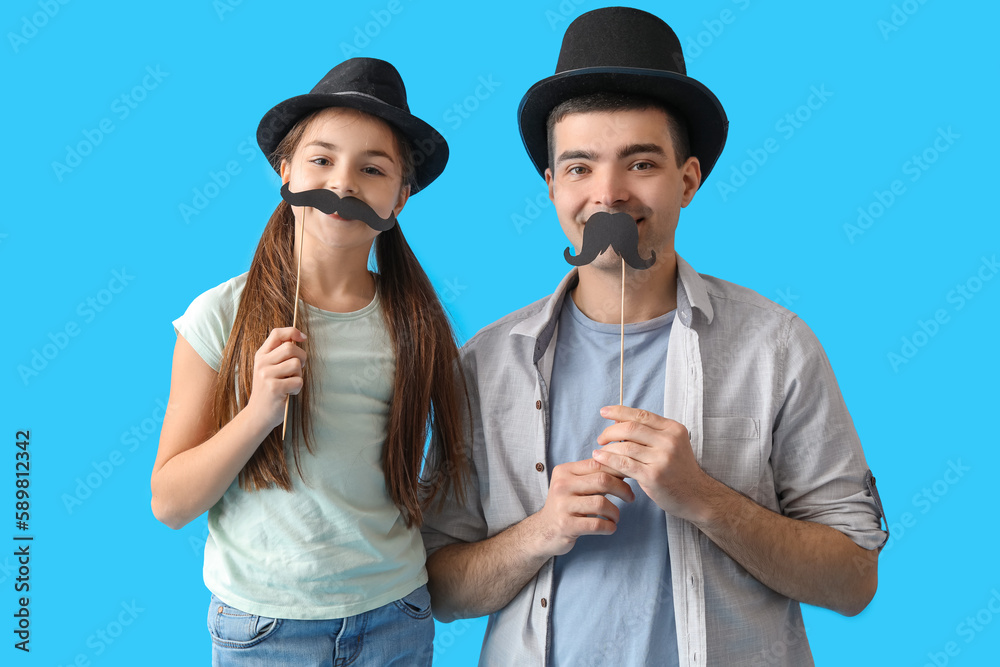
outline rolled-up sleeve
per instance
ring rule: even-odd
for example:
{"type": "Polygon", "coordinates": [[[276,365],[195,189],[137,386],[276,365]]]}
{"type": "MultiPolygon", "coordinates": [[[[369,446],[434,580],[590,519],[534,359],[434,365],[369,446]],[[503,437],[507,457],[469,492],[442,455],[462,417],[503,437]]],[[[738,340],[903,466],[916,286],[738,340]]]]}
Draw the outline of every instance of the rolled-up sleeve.
{"type": "MultiPolygon", "coordinates": [[[[449,544],[477,542],[487,538],[487,526],[480,496],[479,478],[473,453],[477,444],[482,442],[482,424],[479,393],[475,380],[475,373],[468,355],[463,355],[463,363],[469,400],[469,411],[466,415],[463,431],[466,435],[465,453],[469,468],[469,475],[464,490],[464,502],[460,501],[453,487],[442,503],[436,503],[426,511],[421,531],[427,556],[449,544]]],[[[432,447],[424,473],[425,483],[431,483],[434,475],[442,474],[436,457],[437,447],[432,447]]]]}
{"type": "Polygon", "coordinates": [[[871,550],[883,546],[888,536],[881,528],[883,510],[857,434],[827,357],[813,332],[796,316],[788,320],[783,338],[782,368],[778,376],[780,384],[779,409],[775,418],[771,453],[775,486],[782,513],[791,518],[825,524],[841,532],[863,548],[871,550]]]}

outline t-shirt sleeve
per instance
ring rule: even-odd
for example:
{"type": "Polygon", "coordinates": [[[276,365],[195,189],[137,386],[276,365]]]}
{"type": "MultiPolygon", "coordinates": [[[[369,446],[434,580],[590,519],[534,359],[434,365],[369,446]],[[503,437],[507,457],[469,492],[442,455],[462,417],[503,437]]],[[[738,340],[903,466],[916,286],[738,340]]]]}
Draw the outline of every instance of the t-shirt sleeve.
{"type": "Polygon", "coordinates": [[[789,325],[783,368],[783,384],[784,400],[775,423],[772,454],[776,488],[782,513],[792,518],[825,524],[845,534],[861,547],[871,549],[883,546],[888,536],[881,528],[883,510],[857,434],[825,352],[811,330],[799,318],[792,318],[789,325]]]}
{"type": "Polygon", "coordinates": [[[238,297],[242,289],[244,274],[207,291],[199,296],[192,302],[183,315],[173,321],[175,332],[186,340],[206,363],[214,370],[218,372],[221,366],[222,354],[232,328],[238,304],[238,297]]]}

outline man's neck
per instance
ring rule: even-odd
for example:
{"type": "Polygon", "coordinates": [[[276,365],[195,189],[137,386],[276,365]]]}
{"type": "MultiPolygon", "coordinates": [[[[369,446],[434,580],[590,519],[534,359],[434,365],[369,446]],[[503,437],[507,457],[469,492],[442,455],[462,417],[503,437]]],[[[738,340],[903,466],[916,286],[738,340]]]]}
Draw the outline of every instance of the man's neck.
{"type": "MultiPolygon", "coordinates": [[[[653,266],[645,270],[637,270],[625,265],[624,322],[629,323],[648,321],[676,309],[677,273],[676,253],[659,253],[653,266]]],[[[577,307],[590,319],[604,323],[618,323],[622,316],[622,286],[621,271],[595,268],[592,264],[579,268],[579,283],[571,294],[577,307]]]]}

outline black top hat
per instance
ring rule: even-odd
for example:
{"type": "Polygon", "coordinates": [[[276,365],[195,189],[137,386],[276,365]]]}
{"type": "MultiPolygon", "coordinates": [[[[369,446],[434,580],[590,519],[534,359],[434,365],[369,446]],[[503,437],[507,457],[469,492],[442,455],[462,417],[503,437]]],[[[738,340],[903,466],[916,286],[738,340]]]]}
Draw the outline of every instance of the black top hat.
{"type": "Polygon", "coordinates": [[[518,112],[521,135],[530,157],[540,174],[544,174],[548,161],[546,124],[549,114],[560,103],[579,96],[600,92],[623,93],[644,96],[661,102],[682,114],[688,127],[691,153],[699,159],[703,183],[711,171],[724,146],[728,129],[728,119],[720,102],[711,91],[695,79],[688,77],[679,40],[669,26],[656,16],[634,8],[610,7],[584,13],[570,24],[563,39],[555,75],[542,80],[531,87],[522,99],[518,112]]]}
{"type": "Polygon", "coordinates": [[[389,62],[371,58],[352,58],[339,64],[329,71],[308,94],[296,96],[279,103],[264,115],[257,130],[258,144],[275,169],[279,168],[274,152],[283,138],[299,120],[313,111],[329,107],[348,107],[369,113],[395,126],[413,144],[415,163],[415,192],[424,188],[442,173],[448,160],[449,150],[445,139],[432,127],[409,112],[404,84],[397,70],[389,62]]]}

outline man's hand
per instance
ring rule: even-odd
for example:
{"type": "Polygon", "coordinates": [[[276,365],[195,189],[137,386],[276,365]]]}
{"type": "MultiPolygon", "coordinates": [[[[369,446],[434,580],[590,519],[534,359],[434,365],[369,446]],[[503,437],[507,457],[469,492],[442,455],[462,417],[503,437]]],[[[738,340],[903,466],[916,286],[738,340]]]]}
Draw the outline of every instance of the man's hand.
{"type": "Polygon", "coordinates": [[[436,551],[426,560],[435,617],[443,622],[491,614],[507,605],[550,558],[570,552],[579,537],[585,535],[606,535],[616,532],[619,509],[604,496],[609,494],[631,503],[635,497],[629,485],[592,459],[556,465],[553,469],[547,497],[542,509],[494,536],[480,542],[451,544],[436,551]]]}
{"type": "Polygon", "coordinates": [[[635,479],[655,503],[668,513],[691,522],[761,583],[790,598],[852,615],[859,613],[871,600],[877,586],[877,551],[866,551],[844,534],[826,525],[786,517],[767,509],[709,476],[698,464],[693,454],[687,429],[678,422],[630,407],[610,406],[600,410],[603,417],[620,422],[606,428],[597,440],[603,448],[594,452],[594,457],[607,471],[635,479]]]}
{"type": "Polygon", "coordinates": [[[553,468],[548,494],[543,508],[527,520],[531,523],[539,555],[552,556],[562,555],[570,551],[579,537],[585,535],[607,535],[615,532],[620,513],[618,508],[604,496],[609,494],[628,502],[634,501],[635,497],[629,485],[619,477],[607,471],[594,459],[559,464],[553,468]]]}
{"type": "Polygon", "coordinates": [[[603,447],[594,451],[593,458],[615,474],[635,479],[646,494],[662,509],[669,514],[697,523],[705,518],[707,511],[704,500],[713,481],[700,467],[694,456],[687,427],[677,422],[646,411],[624,406],[608,406],[601,409],[601,416],[618,422],[604,429],[596,441],[603,447]]]}

